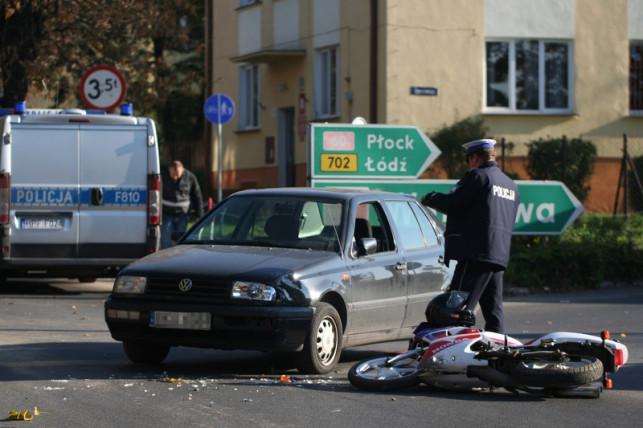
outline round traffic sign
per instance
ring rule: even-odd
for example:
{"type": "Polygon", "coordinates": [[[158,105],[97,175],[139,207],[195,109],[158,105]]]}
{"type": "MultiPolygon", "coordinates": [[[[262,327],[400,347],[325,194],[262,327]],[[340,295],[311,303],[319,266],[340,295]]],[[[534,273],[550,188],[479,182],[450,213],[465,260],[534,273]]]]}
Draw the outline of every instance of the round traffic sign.
{"type": "Polygon", "coordinates": [[[226,95],[222,94],[214,94],[207,99],[204,108],[204,114],[209,121],[216,124],[224,124],[230,121],[234,115],[235,105],[232,99],[226,95]]]}
{"type": "Polygon", "coordinates": [[[115,68],[105,65],[101,65],[89,69],[84,75],[80,84],[80,89],[82,100],[88,107],[98,109],[110,111],[119,106],[125,96],[126,90],[126,86],[124,78],[115,68]]]}

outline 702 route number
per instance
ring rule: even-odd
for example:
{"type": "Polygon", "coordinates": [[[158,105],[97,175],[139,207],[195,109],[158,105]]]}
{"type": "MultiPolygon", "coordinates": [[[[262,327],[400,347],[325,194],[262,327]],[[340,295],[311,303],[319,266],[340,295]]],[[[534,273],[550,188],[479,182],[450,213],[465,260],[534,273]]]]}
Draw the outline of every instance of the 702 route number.
{"type": "Polygon", "coordinates": [[[321,154],[321,171],[330,172],[357,172],[357,154],[321,154]]]}

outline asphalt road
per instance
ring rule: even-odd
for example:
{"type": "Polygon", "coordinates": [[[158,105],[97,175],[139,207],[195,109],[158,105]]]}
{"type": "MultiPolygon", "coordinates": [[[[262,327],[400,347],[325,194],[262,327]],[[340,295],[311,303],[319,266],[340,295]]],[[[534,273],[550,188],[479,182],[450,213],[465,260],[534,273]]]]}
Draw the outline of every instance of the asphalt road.
{"type": "Polygon", "coordinates": [[[643,288],[622,288],[589,292],[513,297],[506,300],[508,334],[523,339],[552,331],[574,331],[596,334],[605,328],[629,347],[629,363],[613,376],[614,389],[604,392],[600,399],[553,398],[521,394],[515,395],[503,390],[478,393],[438,393],[423,386],[397,393],[370,393],[354,389],[346,379],[347,370],[357,361],[384,352],[405,349],[406,343],[398,342],[355,348],[344,351],[338,370],[330,375],[299,375],[283,355],[181,348],[172,350],[163,366],[136,366],[129,363],[118,342],[112,341],[103,319],[103,303],[111,286],[111,280],[101,280],[93,284],[79,284],[73,281],[22,281],[10,282],[0,288],[0,420],[11,411],[40,411],[31,422],[7,421],[0,423],[0,428],[17,426],[78,427],[148,427],[201,426],[208,427],[247,426],[251,427],[296,426],[318,427],[423,426],[527,426],[639,427],[643,414],[643,288]]]}

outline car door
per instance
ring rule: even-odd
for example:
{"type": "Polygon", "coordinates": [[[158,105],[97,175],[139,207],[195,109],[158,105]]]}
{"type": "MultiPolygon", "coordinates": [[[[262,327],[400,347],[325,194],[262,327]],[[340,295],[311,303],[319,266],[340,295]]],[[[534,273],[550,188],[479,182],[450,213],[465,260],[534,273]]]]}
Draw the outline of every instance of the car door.
{"type": "Polygon", "coordinates": [[[396,201],[386,201],[386,206],[390,213],[398,236],[399,246],[406,265],[406,291],[407,301],[405,314],[402,326],[407,327],[414,326],[425,319],[425,310],[428,302],[448,284],[449,278],[448,268],[442,263],[444,252],[434,226],[424,210],[413,201],[394,200],[396,201]]]}
{"type": "MultiPolygon", "coordinates": [[[[359,239],[363,237],[371,237],[378,240],[378,250],[372,255],[357,255],[353,252],[348,258],[347,265],[350,275],[350,315],[347,333],[355,334],[400,328],[404,318],[406,302],[404,259],[396,250],[392,239],[389,225],[385,218],[383,210],[377,202],[360,204],[352,222],[353,239],[359,239]]],[[[352,245],[357,245],[355,240],[352,245]]]]}

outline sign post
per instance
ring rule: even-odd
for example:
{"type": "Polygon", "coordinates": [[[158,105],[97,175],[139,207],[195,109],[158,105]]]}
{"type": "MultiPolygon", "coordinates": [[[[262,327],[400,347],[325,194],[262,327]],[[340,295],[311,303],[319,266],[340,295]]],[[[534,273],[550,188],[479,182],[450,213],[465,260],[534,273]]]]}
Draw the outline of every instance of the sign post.
{"type": "MultiPolygon", "coordinates": [[[[556,235],[562,233],[584,210],[583,206],[562,182],[554,181],[515,180],[521,195],[521,201],[516,218],[513,235],[556,235]]],[[[313,180],[312,187],[333,187],[356,188],[387,191],[410,194],[419,199],[425,194],[431,191],[448,193],[458,180],[348,180],[344,181],[336,180],[313,180]]],[[[443,214],[437,213],[442,219],[448,221],[443,214]]]]}
{"type": "Polygon", "coordinates": [[[376,125],[342,125],[310,124],[310,142],[309,176],[312,178],[359,179],[416,179],[438,157],[441,152],[430,139],[416,126],[376,125]]]}
{"type": "Polygon", "coordinates": [[[222,94],[214,94],[207,99],[204,108],[204,114],[209,121],[218,125],[217,139],[218,145],[218,187],[218,193],[217,202],[222,201],[222,174],[223,162],[222,149],[223,145],[222,140],[222,125],[230,121],[234,115],[235,105],[232,99],[226,95],[222,94]]]}

